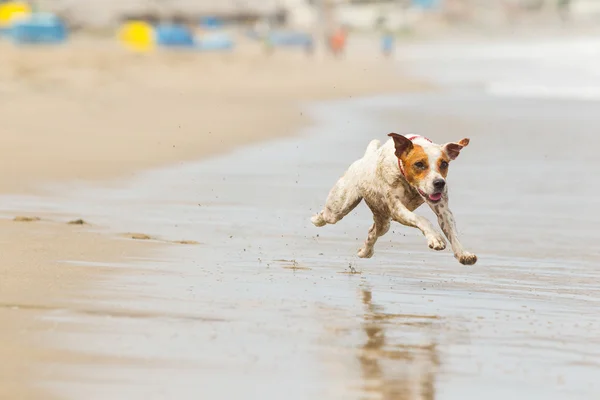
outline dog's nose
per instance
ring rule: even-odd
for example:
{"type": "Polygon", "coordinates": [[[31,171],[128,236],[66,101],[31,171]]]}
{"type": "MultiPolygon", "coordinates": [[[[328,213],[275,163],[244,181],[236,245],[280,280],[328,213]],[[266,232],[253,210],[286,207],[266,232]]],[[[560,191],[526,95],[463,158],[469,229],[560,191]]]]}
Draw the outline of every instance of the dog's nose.
{"type": "Polygon", "coordinates": [[[435,181],[434,179],[433,185],[435,189],[440,190],[444,189],[446,183],[444,179],[436,179],[435,181]]]}

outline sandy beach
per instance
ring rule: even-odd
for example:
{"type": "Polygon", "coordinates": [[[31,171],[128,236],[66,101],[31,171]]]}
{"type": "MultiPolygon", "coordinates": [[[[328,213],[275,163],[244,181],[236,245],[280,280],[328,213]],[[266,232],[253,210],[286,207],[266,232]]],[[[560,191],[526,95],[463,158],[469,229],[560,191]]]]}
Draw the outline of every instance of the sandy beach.
{"type": "Polygon", "coordinates": [[[125,175],[137,170],[196,159],[256,141],[293,134],[300,126],[310,122],[298,112],[297,104],[302,101],[331,98],[349,98],[367,94],[386,93],[425,88],[425,83],[402,78],[392,63],[378,57],[376,53],[351,55],[345,60],[335,60],[322,57],[310,58],[300,52],[282,51],[266,58],[259,45],[243,47],[232,54],[198,54],[173,51],[142,55],[128,53],[113,44],[76,41],[66,47],[18,49],[1,42],[0,90],[5,142],[0,155],[2,171],[11,171],[0,176],[0,191],[26,191],[36,183],[51,180],[108,178],[125,175]]]}
{"type": "MultiPolygon", "coordinates": [[[[2,369],[0,397],[103,400],[226,399],[462,400],[466,399],[587,400],[599,397],[598,272],[597,156],[600,86],[596,71],[598,39],[589,37],[509,38],[492,41],[473,38],[402,44],[396,61],[380,62],[372,48],[361,48],[345,60],[309,59],[300,54],[277,54],[267,61],[255,47],[235,55],[193,56],[181,54],[128,55],[102,45],[92,55],[79,40],[70,48],[20,53],[8,48],[9,68],[2,64],[2,118],[8,150],[3,148],[0,202],[5,253],[0,267],[3,328],[0,354],[10,361],[2,369]],[[332,184],[373,138],[384,139],[389,131],[420,133],[439,143],[470,137],[471,143],[452,164],[448,181],[452,208],[463,245],[480,257],[475,267],[460,266],[449,251],[431,251],[418,231],[396,224],[378,241],[373,259],[356,258],[373,218],[364,204],[334,226],[315,228],[308,218],[321,207],[332,184]],[[12,220],[14,216],[41,217],[35,221],[12,220]],[[81,217],[88,225],[67,224],[81,217]],[[54,66],[46,73],[38,65],[54,66]]],[[[417,212],[434,221],[431,211],[422,207],[417,212]]]]}
{"type": "MultiPolygon", "coordinates": [[[[303,101],[422,89],[424,83],[403,78],[386,61],[373,59],[330,60],[286,52],[264,57],[260,49],[250,48],[230,55],[170,53],[143,55],[129,54],[111,44],[79,41],[64,47],[19,49],[0,42],[0,115],[3,144],[0,149],[0,194],[40,193],[45,183],[103,180],[132,176],[145,169],[176,164],[230,151],[250,143],[297,134],[300,128],[312,123],[297,107],[303,101]]],[[[115,274],[115,269],[63,264],[63,260],[111,262],[145,254],[157,243],[116,240],[109,235],[90,232],[89,225],[67,225],[66,220],[87,217],[73,214],[60,221],[39,211],[24,216],[39,217],[40,221],[2,221],[3,258],[0,267],[0,316],[3,328],[0,334],[0,356],[4,362],[0,372],[0,398],[39,399],[52,397],[35,383],[44,376],[44,366],[88,361],[102,364],[102,359],[55,348],[45,338],[45,334],[60,328],[39,319],[48,310],[72,310],[77,299],[86,298],[86,290],[106,274],[115,274]]]]}

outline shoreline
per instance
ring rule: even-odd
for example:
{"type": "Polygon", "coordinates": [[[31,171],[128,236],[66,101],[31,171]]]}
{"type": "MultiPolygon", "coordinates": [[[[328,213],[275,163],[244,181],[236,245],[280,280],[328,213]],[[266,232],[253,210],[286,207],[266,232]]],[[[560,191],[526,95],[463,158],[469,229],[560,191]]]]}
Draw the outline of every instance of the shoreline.
{"type": "MultiPolygon", "coordinates": [[[[134,175],[139,171],[202,159],[253,143],[294,135],[312,122],[299,111],[299,103],[309,101],[423,89],[426,84],[402,77],[393,64],[347,60],[308,60],[303,55],[284,53],[266,59],[263,55],[202,56],[171,53],[139,57],[112,49],[83,52],[75,47],[77,54],[71,48],[26,50],[14,49],[7,52],[8,62],[0,68],[0,85],[14,97],[0,102],[6,116],[4,132],[7,144],[0,151],[0,167],[9,173],[0,174],[0,193],[38,194],[44,182],[103,181],[134,175]],[[199,60],[206,75],[198,77],[199,60]]],[[[102,362],[101,357],[89,356],[55,348],[48,334],[62,329],[42,319],[49,310],[72,309],[77,300],[93,301],[96,294],[87,293],[104,275],[119,273],[115,268],[77,265],[90,261],[111,262],[149,254],[161,244],[144,241],[118,241],[114,234],[92,232],[93,225],[68,225],[42,213],[28,216],[41,217],[41,221],[21,222],[1,220],[4,247],[9,248],[0,267],[3,283],[0,293],[1,315],[5,328],[1,335],[0,353],[10,366],[0,370],[0,396],[37,399],[53,398],[39,387],[39,381],[52,372],[52,364],[66,364],[84,359],[88,362],[102,362]],[[64,264],[64,260],[75,261],[74,265],[64,264]]],[[[72,217],[86,219],[85,214],[72,217]]]]}

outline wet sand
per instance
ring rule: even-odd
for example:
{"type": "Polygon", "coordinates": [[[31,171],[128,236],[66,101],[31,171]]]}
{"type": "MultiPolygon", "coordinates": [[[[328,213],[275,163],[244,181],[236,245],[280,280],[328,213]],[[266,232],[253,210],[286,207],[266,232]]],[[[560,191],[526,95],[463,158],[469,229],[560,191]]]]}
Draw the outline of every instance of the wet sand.
{"type": "MultiPolygon", "coordinates": [[[[57,360],[68,365],[76,365],[80,363],[102,363],[104,358],[100,355],[73,352],[68,349],[49,345],[45,336],[49,332],[54,332],[61,329],[60,324],[43,320],[42,316],[47,314],[84,313],[86,309],[79,302],[92,296],[87,290],[91,281],[97,284],[119,272],[102,268],[92,269],[80,264],[87,259],[112,262],[125,258],[146,253],[152,248],[148,243],[132,243],[114,240],[102,234],[89,232],[89,228],[62,222],[42,220],[26,222],[3,220],[0,224],[0,242],[2,246],[2,265],[0,269],[0,318],[2,325],[0,332],[0,359],[4,360],[0,369],[0,399],[28,399],[55,398],[51,394],[41,389],[39,383],[57,360]],[[32,377],[36,377],[36,382],[32,382],[32,377]]],[[[97,307],[88,309],[99,311],[97,307]]]]}

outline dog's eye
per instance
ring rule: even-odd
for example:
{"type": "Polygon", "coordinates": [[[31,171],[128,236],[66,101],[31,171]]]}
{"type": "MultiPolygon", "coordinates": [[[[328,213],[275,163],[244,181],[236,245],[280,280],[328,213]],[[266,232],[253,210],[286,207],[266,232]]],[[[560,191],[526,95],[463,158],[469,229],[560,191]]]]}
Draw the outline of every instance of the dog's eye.
{"type": "Polygon", "coordinates": [[[440,169],[444,169],[448,168],[448,162],[444,161],[443,160],[440,164],[440,169]]]}
{"type": "Polygon", "coordinates": [[[422,162],[418,162],[413,165],[418,169],[424,169],[426,168],[424,163],[422,162]]]}

